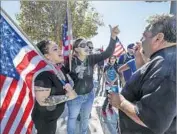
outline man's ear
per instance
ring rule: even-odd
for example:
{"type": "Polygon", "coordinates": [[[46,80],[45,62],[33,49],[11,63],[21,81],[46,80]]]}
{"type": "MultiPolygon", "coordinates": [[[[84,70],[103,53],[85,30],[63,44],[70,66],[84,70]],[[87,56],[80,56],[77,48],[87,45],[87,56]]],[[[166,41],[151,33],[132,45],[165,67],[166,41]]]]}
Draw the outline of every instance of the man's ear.
{"type": "Polygon", "coordinates": [[[154,36],[152,41],[155,42],[153,44],[155,45],[152,46],[154,50],[156,50],[160,48],[163,43],[164,39],[164,34],[163,33],[159,33],[155,36],[154,36]]]}
{"type": "Polygon", "coordinates": [[[162,43],[164,39],[164,34],[163,33],[159,33],[155,36],[157,36],[157,40],[160,44],[161,41],[162,43]]]}

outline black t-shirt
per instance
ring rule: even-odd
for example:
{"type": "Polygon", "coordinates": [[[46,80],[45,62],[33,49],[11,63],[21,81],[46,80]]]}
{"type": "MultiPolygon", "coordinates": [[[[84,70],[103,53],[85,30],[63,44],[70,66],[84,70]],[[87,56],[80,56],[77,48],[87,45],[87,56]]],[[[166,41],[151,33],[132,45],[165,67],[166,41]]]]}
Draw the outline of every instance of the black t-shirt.
{"type": "Polygon", "coordinates": [[[93,88],[93,71],[94,65],[101,61],[106,59],[107,58],[111,56],[114,51],[117,39],[115,40],[114,40],[111,38],[109,45],[105,51],[100,54],[96,54],[90,55],[83,61],[79,60],[77,57],[73,57],[72,62],[72,68],[70,74],[74,82],[74,88],[77,94],[81,95],[86,94],[91,92],[93,88]]]}
{"type": "MultiPolygon", "coordinates": [[[[65,95],[65,91],[62,84],[58,78],[53,72],[45,71],[44,71],[37,76],[35,80],[35,86],[37,86],[47,88],[51,88],[51,92],[50,95],[65,95]]],[[[65,103],[58,104],[55,109],[51,111],[46,109],[48,108],[45,106],[40,106],[36,100],[33,111],[32,116],[33,121],[38,120],[36,119],[51,120],[57,120],[63,112],[64,110],[65,103]]]]}
{"type": "Polygon", "coordinates": [[[122,112],[120,112],[120,123],[122,134],[176,134],[176,112],[177,114],[176,107],[176,47],[169,47],[171,48],[166,48],[157,52],[151,56],[151,60],[146,64],[134,73],[122,91],[122,94],[126,99],[135,104],[136,108],[134,109],[137,111],[137,115],[143,122],[148,128],[143,127],[139,125],[132,120],[126,115],[122,112]]]}

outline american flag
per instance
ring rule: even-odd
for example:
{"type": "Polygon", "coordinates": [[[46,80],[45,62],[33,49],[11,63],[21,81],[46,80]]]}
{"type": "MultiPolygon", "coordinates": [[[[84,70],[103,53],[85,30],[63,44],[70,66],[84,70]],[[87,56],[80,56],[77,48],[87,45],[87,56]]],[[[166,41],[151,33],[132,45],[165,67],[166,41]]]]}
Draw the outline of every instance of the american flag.
{"type": "Polygon", "coordinates": [[[116,43],[115,51],[114,51],[113,55],[118,57],[122,54],[126,52],[125,49],[119,39],[118,39],[116,43]]]}
{"type": "Polygon", "coordinates": [[[63,25],[62,26],[62,36],[63,50],[62,48],[63,52],[63,55],[65,60],[68,60],[71,48],[71,45],[69,39],[70,41],[70,36],[68,28],[68,18],[66,13],[66,17],[63,25]]]}
{"type": "Polygon", "coordinates": [[[26,134],[24,133],[30,134],[33,127],[33,123],[31,119],[31,115],[32,109],[34,105],[34,95],[33,86],[35,77],[41,72],[45,70],[50,70],[50,68],[40,55],[38,53],[32,45],[15,24],[11,20],[4,11],[1,10],[0,19],[1,34],[0,35],[0,91],[1,97],[0,95],[1,107],[0,122],[1,130],[0,130],[2,134],[26,134]]]}

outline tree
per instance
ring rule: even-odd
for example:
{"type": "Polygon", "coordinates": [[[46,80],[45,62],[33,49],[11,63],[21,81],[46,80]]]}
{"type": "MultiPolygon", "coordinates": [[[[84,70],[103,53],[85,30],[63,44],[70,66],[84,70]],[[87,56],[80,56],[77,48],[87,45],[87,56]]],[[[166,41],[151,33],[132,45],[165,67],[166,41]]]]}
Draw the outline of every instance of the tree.
{"type": "MultiPolygon", "coordinates": [[[[170,4],[170,14],[172,14],[176,16],[176,5],[177,5],[176,1],[171,1],[170,4]]],[[[145,1],[148,2],[167,2],[167,0],[163,0],[165,1],[145,1]]]]}
{"type": "MultiPolygon", "coordinates": [[[[61,26],[64,22],[66,15],[66,11],[67,5],[66,1],[35,1],[20,1],[21,5],[21,12],[16,16],[18,21],[19,21],[21,27],[33,41],[37,42],[43,39],[50,39],[55,41],[59,43],[61,39],[61,26]]],[[[71,11],[73,34],[73,38],[77,38],[81,36],[87,38],[94,37],[97,33],[98,26],[102,26],[104,25],[101,19],[101,17],[99,13],[95,11],[95,9],[90,5],[88,1],[71,1],[70,0],[69,5],[71,11]]]]}

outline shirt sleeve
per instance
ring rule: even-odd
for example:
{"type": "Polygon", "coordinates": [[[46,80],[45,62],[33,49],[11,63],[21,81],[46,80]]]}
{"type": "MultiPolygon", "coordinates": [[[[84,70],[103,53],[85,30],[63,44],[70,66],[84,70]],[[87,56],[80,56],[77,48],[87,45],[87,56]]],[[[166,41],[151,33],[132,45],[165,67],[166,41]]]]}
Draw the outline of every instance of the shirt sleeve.
{"type": "Polygon", "coordinates": [[[167,78],[162,79],[160,78],[153,78],[155,79],[150,79],[142,85],[143,91],[151,90],[151,93],[148,94],[144,96],[136,103],[136,107],[137,115],[148,127],[150,129],[155,133],[163,133],[168,129],[176,115],[176,86],[175,82],[170,80],[167,78]]]}
{"type": "Polygon", "coordinates": [[[50,72],[43,72],[39,74],[36,78],[34,82],[34,85],[37,86],[47,88],[51,88],[52,86],[52,82],[49,76],[50,76],[50,72]]]}
{"type": "Polygon", "coordinates": [[[136,66],[135,59],[133,59],[131,60],[126,63],[132,71],[133,72],[137,71],[136,70],[136,66]]]}
{"type": "Polygon", "coordinates": [[[43,72],[38,75],[35,80],[34,85],[37,86],[46,88],[50,88],[53,90],[51,91],[52,93],[57,95],[58,94],[62,95],[66,94],[66,92],[63,88],[63,86],[59,79],[58,79],[56,75],[55,75],[50,72],[46,71],[47,72],[43,72]],[[55,90],[52,89],[56,88],[55,89],[55,90]]]}
{"type": "Polygon", "coordinates": [[[116,43],[118,39],[116,36],[116,40],[115,40],[111,38],[110,41],[109,45],[105,51],[100,54],[98,54],[90,55],[90,58],[93,63],[93,65],[96,64],[101,61],[104,60],[112,55],[115,49],[115,47],[116,43]]]}
{"type": "Polygon", "coordinates": [[[122,55],[121,55],[118,61],[118,65],[122,65],[123,63],[124,58],[124,54],[122,55]]]}
{"type": "Polygon", "coordinates": [[[142,83],[141,82],[141,76],[142,78],[141,74],[141,70],[139,70],[135,72],[131,77],[132,78],[128,80],[122,90],[121,93],[128,101],[132,102],[136,101],[140,99],[139,97],[140,95],[138,94],[142,92],[140,91],[142,83]]]}

